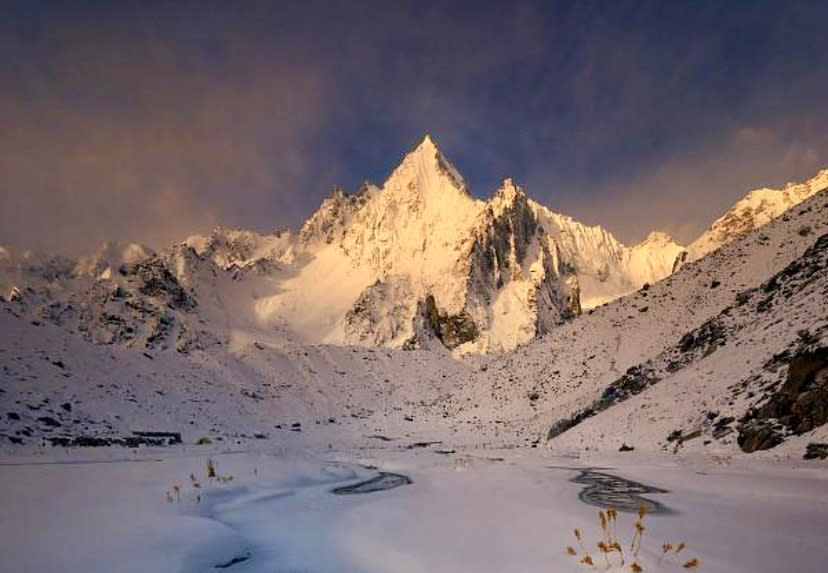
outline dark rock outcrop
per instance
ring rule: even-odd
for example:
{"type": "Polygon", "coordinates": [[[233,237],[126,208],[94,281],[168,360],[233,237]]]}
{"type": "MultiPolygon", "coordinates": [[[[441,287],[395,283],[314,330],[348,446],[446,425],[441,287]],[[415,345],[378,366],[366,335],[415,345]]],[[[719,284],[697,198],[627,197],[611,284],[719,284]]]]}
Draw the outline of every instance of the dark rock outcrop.
{"type": "Polygon", "coordinates": [[[59,447],[100,447],[117,446],[134,448],[141,446],[168,446],[182,443],[181,434],[177,432],[133,432],[133,436],[118,437],[96,436],[78,436],[74,437],[62,436],[45,438],[52,446],[59,447]]]}
{"type": "Polygon", "coordinates": [[[121,274],[129,277],[133,276],[139,278],[142,282],[138,292],[146,296],[164,299],[171,308],[187,311],[193,311],[197,306],[197,301],[180,283],[160,257],[154,257],[133,265],[126,265],[120,268],[121,274]]]}
{"type": "Polygon", "coordinates": [[[813,459],[828,459],[828,443],[809,443],[806,447],[806,452],[802,458],[808,460],[813,459]]]}
{"type": "Polygon", "coordinates": [[[821,347],[814,350],[802,351],[791,359],[785,384],[761,406],[750,410],[740,422],[738,442],[743,451],[750,452],[771,448],[780,443],[787,434],[801,435],[828,422],[828,347],[821,347]]]}
{"type": "Polygon", "coordinates": [[[465,310],[456,315],[449,315],[439,311],[435,299],[431,294],[425,298],[423,311],[427,326],[430,330],[447,348],[452,349],[464,343],[476,340],[479,335],[478,328],[471,316],[465,310]]]}

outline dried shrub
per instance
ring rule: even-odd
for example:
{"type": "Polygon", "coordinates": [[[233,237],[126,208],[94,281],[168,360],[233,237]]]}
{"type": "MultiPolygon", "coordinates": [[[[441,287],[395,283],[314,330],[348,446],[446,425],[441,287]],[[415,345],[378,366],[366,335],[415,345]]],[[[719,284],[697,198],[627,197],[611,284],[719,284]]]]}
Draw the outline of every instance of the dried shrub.
{"type": "MultiPolygon", "coordinates": [[[[625,553],[617,531],[618,511],[613,507],[600,511],[598,515],[602,536],[600,540],[595,544],[597,549],[603,557],[603,562],[598,566],[584,546],[580,529],[574,528],[574,534],[578,549],[573,546],[566,546],[566,554],[578,560],[579,564],[601,571],[618,570],[626,565],[627,558],[632,559],[628,569],[634,573],[642,573],[644,570],[638,559],[643,539],[647,529],[644,522],[648,511],[643,504],[638,511],[633,534],[629,547],[629,552],[625,553]]],[[[670,542],[664,542],[661,547],[661,553],[658,560],[659,564],[677,560],[686,547],[684,541],[674,544],[670,542]]],[[[684,563],[682,567],[688,569],[697,569],[700,565],[699,558],[692,558],[684,563]]]]}

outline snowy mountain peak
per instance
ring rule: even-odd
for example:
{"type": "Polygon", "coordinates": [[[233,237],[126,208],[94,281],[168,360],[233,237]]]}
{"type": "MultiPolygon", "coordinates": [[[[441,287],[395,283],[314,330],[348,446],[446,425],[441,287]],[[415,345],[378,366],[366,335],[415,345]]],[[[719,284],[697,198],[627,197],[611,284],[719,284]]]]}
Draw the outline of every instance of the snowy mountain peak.
{"type": "Polygon", "coordinates": [[[431,136],[427,133],[422,140],[415,149],[418,150],[422,150],[427,153],[432,154],[439,151],[436,144],[433,140],[431,136]]]}
{"type": "Polygon", "coordinates": [[[502,181],[495,195],[505,194],[510,195],[524,194],[523,189],[517,184],[515,182],[512,177],[505,177],[502,181]]]}
{"type": "Polygon", "coordinates": [[[341,186],[335,185],[332,190],[328,197],[328,198],[332,200],[339,201],[344,200],[348,194],[341,186]]]}
{"type": "Polygon", "coordinates": [[[147,246],[135,243],[123,243],[108,241],[102,244],[93,254],[80,258],[75,266],[74,274],[78,276],[91,276],[107,280],[123,264],[134,264],[148,258],[153,254],[153,250],[147,246]]]}
{"type": "Polygon", "coordinates": [[[428,133],[403,159],[402,164],[409,162],[421,162],[427,165],[432,163],[436,164],[438,157],[442,156],[441,151],[428,133]]]}
{"type": "Polygon", "coordinates": [[[501,184],[486,204],[497,216],[507,209],[513,209],[515,205],[519,204],[528,209],[527,203],[528,198],[523,189],[514,182],[512,178],[508,177],[501,182],[501,184]]]}
{"type": "Polygon", "coordinates": [[[788,193],[805,198],[809,197],[822,190],[828,188],[828,169],[822,169],[815,176],[803,183],[792,182],[788,182],[783,189],[783,193],[788,193]]]}
{"type": "Polygon", "coordinates": [[[661,231],[651,231],[647,236],[640,244],[662,244],[660,245],[675,243],[671,235],[665,232],[661,231]]]}
{"type": "Polygon", "coordinates": [[[383,188],[403,188],[422,192],[432,190],[442,190],[441,181],[448,182],[449,186],[464,193],[468,192],[467,184],[457,168],[444,156],[430,136],[426,135],[422,141],[410,152],[406,155],[401,163],[389,177],[383,188]]]}

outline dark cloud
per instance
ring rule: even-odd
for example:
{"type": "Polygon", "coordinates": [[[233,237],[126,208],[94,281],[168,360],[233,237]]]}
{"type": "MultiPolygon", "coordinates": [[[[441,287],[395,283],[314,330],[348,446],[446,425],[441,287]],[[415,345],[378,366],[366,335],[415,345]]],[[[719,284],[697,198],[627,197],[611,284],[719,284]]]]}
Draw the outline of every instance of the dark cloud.
{"type": "Polygon", "coordinates": [[[545,3],[215,2],[191,3],[8,3],[0,22],[0,242],[77,252],[112,237],[161,245],[220,223],[265,229],[297,224],[335,183],[353,188],[366,178],[381,180],[422,133],[430,132],[471,181],[475,194],[487,196],[505,174],[515,176],[534,197],[589,222],[604,224],[626,241],[638,240],[650,228],[665,228],[686,241],[748,188],[806,177],[828,162],[824,94],[828,84],[828,53],[819,37],[828,9],[815,3],[545,3]]]}

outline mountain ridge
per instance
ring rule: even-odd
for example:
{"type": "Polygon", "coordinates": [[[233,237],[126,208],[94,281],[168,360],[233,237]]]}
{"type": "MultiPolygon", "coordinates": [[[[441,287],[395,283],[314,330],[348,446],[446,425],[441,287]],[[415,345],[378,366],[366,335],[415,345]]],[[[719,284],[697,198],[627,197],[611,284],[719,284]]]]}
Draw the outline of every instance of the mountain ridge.
{"type": "MultiPolygon", "coordinates": [[[[585,225],[530,198],[512,178],[506,177],[488,199],[472,198],[461,174],[428,134],[402,160],[380,187],[366,181],[353,195],[336,187],[298,229],[262,234],[253,231],[218,227],[207,236],[194,236],[156,253],[140,245],[105,244],[96,254],[76,260],[23,253],[22,257],[5,248],[0,255],[0,295],[19,300],[26,297],[43,305],[96,306],[102,301],[83,301],[83,290],[112,282],[114,291],[131,288],[135,296],[171,288],[173,300],[184,300],[180,287],[194,300],[210,300],[197,311],[218,317],[230,331],[248,328],[289,330],[306,342],[413,348],[442,344],[461,353],[504,351],[528,342],[571,317],[667,277],[679,268],[780,214],[828,186],[828,169],[803,184],[790,184],[780,191],[765,189],[750,192],[686,249],[664,232],[653,231],[637,245],[625,246],[603,227],[585,225]],[[129,273],[137,268],[153,285],[136,286],[129,273]],[[153,261],[150,272],[140,261],[153,261]]],[[[124,321],[139,331],[140,316],[127,307],[128,318],[116,313],[109,321],[124,321]]]]}
{"type": "Polygon", "coordinates": [[[802,183],[789,182],[781,189],[762,188],[751,191],[739,200],[696,239],[688,245],[686,260],[697,260],[738,236],[765,224],[819,192],[828,188],[828,169],[822,169],[815,176],[802,183]]]}

